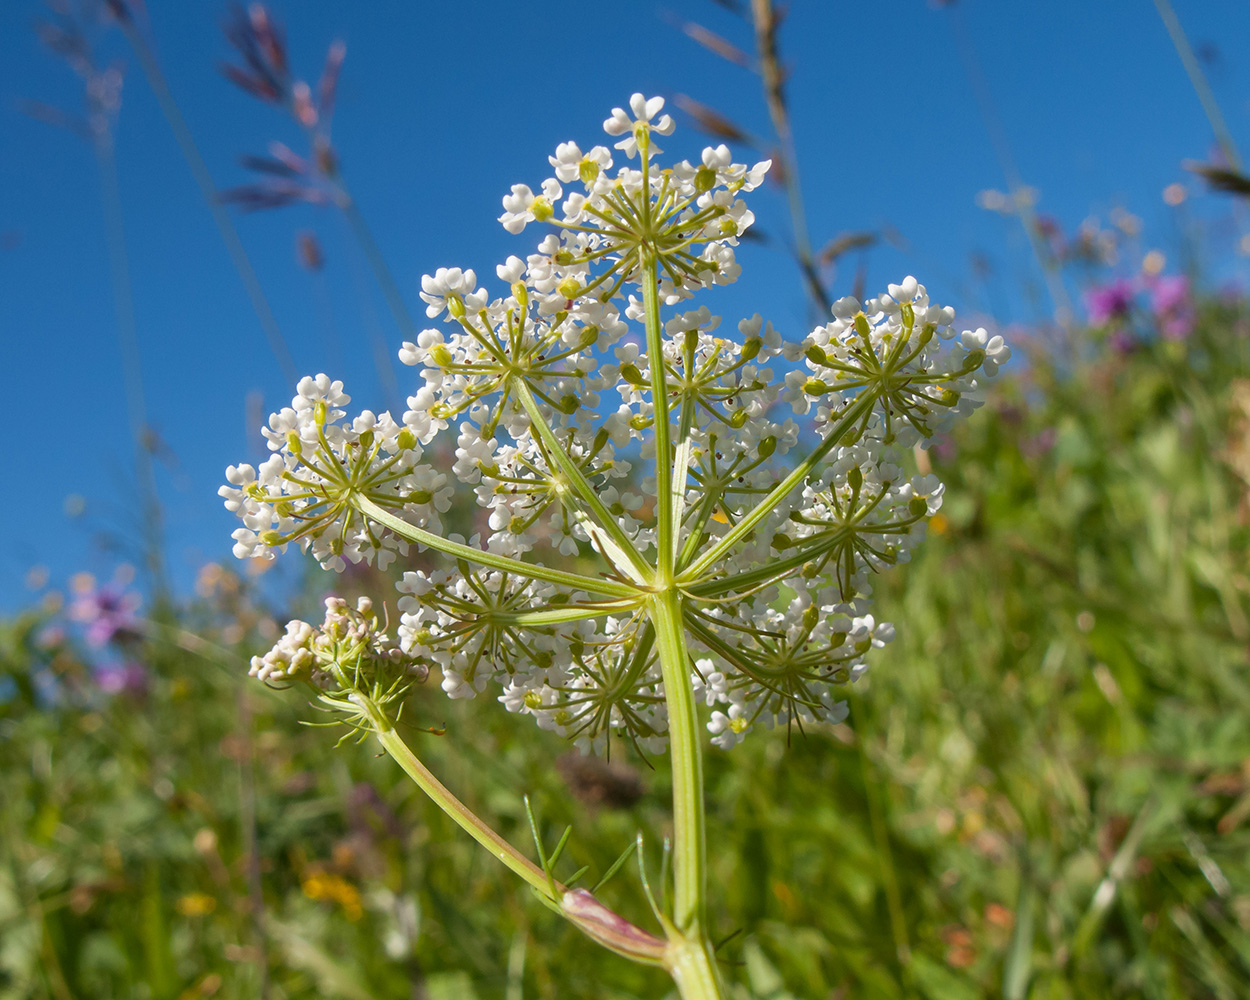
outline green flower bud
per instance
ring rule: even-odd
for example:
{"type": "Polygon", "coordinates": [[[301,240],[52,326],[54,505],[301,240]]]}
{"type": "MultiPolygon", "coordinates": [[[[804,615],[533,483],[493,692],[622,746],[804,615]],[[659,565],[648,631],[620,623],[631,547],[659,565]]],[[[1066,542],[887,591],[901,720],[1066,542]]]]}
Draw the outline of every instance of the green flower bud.
{"type": "Polygon", "coordinates": [[[429,504],[433,498],[433,495],[429,490],[416,490],[407,495],[407,501],[418,504],[429,504]]]}
{"type": "Polygon", "coordinates": [[[294,455],[300,455],[302,451],[302,442],[297,432],[291,430],[287,435],[286,442],[288,451],[294,455]]]}
{"type": "Polygon", "coordinates": [[[768,458],[775,452],[777,441],[775,436],[770,435],[762,440],[759,445],[757,451],[758,458],[764,459],[768,458]]]}
{"type": "Polygon", "coordinates": [[[772,547],[779,551],[784,551],[793,546],[794,543],[790,537],[781,533],[779,533],[773,536],[772,547]]]}
{"type": "Polygon", "coordinates": [[[847,475],[848,483],[854,492],[858,493],[862,487],[863,483],[863,475],[860,467],[857,465],[851,468],[847,475]]]}
{"type": "Polygon", "coordinates": [[[398,435],[396,441],[397,448],[401,451],[408,451],[414,449],[418,442],[415,433],[409,428],[404,428],[398,435]]]}
{"type": "Polygon", "coordinates": [[[747,410],[739,408],[731,414],[728,422],[731,427],[735,429],[739,429],[744,426],[748,418],[747,410]]]}
{"type": "Polygon", "coordinates": [[[914,497],[909,501],[908,510],[911,516],[915,517],[919,517],[923,515],[927,512],[927,503],[925,499],[920,497],[914,497]]]}
{"type": "Polygon", "coordinates": [[[570,276],[561,281],[557,286],[557,290],[565,299],[575,299],[581,294],[583,287],[581,283],[577,278],[570,276]]]}
{"type": "Polygon", "coordinates": [[[466,312],[463,300],[460,295],[453,293],[446,298],[448,313],[455,319],[460,319],[464,317],[466,312]]]}
{"type": "Polygon", "coordinates": [[[828,361],[827,353],[818,345],[813,345],[806,350],[805,355],[812,362],[819,365],[826,365],[828,361]]]}
{"type": "Polygon", "coordinates": [[[629,385],[639,386],[643,384],[644,380],[638,368],[633,363],[628,363],[621,367],[620,375],[629,385]]]}
{"type": "Polygon", "coordinates": [[[323,427],[327,421],[328,409],[324,400],[318,400],[314,407],[314,420],[317,426],[323,427]]]}
{"type": "Polygon", "coordinates": [[[600,173],[600,165],[594,161],[587,158],[583,158],[578,165],[578,172],[580,180],[588,187],[594,183],[600,173]]]}
{"type": "Polygon", "coordinates": [[[857,313],[854,319],[854,326],[858,334],[866,341],[870,338],[871,329],[865,313],[861,312],[857,313]]]}
{"type": "Polygon", "coordinates": [[[757,337],[748,338],[741,349],[740,358],[743,362],[748,362],[754,359],[759,353],[762,347],[762,340],[757,337]]]}
{"type": "Polygon", "coordinates": [[[716,172],[708,166],[701,166],[696,172],[694,183],[696,190],[701,193],[709,192],[716,184],[716,172]]]}
{"type": "Polygon", "coordinates": [[[554,209],[550,201],[545,196],[539,196],[534,199],[530,206],[530,211],[537,222],[544,222],[551,218],[554,213],[554,209]]]}
{"type": "Polygon", "coordinates": [[[814,396],[818,396],[826,394],[831,391],[831,387],[821,379],[811,378],[804,383],[803,389],[806,394],[814,396]]]}

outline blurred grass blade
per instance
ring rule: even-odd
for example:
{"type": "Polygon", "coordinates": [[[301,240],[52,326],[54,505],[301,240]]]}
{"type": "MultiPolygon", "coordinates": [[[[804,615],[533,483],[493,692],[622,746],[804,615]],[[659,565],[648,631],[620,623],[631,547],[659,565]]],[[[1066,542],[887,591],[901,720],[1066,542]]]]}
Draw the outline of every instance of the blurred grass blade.
{"type": "Polygon", "coordinates": [[[1005,1000],[1025,1000],[1032,967],[1035,891],[1031,871],[1026,865],[1021,872],[1021,883],[1017,901],[1014,933],[1004,970],[1003,991],[1005,1000]]]}
{"type": "Polygon", "coordinates": [[[1142,807],[1112,860],[1105,875],[1094,892],[1091,902],[1074,935],[1072,950],[1075,957],[1082,957],[1088,949],[1117,894],[1120,882],[1128,873],[1136,858],[1149,821],[1155,812],[1156,800],[1152,795],[1142,807]]]}

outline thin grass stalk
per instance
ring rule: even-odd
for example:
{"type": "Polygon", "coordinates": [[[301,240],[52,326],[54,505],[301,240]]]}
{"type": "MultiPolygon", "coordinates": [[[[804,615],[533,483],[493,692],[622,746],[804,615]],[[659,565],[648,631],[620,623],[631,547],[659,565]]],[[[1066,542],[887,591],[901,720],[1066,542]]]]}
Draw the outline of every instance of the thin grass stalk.
{"type": "Polygon", "coordinates": [[[1169,0],[1154,0],[1155,5],[1211,126],[1216,139],[1229,165],[1235,170],[1241,171],[1242,162],[1235,143],[1204,73],[1169,0]]]}
{"type": "Polygon", "coordinates": [[[858,691],[852,686],[850,694],[857,722],[856,745],[882,885],[885,894],[896,960],[903,985],[909,985],[911,980],[911,951],[897,873],[884,814],[877,794],[881,784],[874,773],[874,767],[867,750],[868,729],[863,700],[858,691]]]}
{"type": "Polygon", "coordinates": [[[163,563],[162,511],[156,484],[142,375],[141,356],[135,316],[129,261],[125,240],[124,216],[111,131],[106,130],[96,132],[94,147],[100,174],[110,270],[123,383],[140,496],[144,562],[150,574],[158,602],[163,601],[168,592],[163,563]]]}
{"type": "Polygon", "coordinates": [[[1057,267],[1043,245],[1037,215],[1025,190],[1025,186],[1017,166],[974,46],[957,4],[945,4],[950,17],[952,29],[965,71],[1011,196],[1014,209],[1024,229],[1027,240],[1044,279],[1052,302],[1055,320],[1067,336],[1071,336],[1075,315],[1070,297],[1057,267]]]}
{"type": "Polygon", "coordinates": [[[236,229],[153,52],[131,18],[119,16],[116,20],[132,48],[206,203],[265,334],[270,350],[286,381],[293,385],[298,377],[298,372],[283,335],[236,229]]]}
{"type": "Polygon", "coordinates": [[[248,904],[248,918],[253,946],[259,954],[257,965],[259,983],[257,995],[260,1000],[267,1000],[270,990],[268,951],[269,942],[264,920],[265,911],[256,815],[255,760],[255,745],[252,716],[246,689],[240,688],[238,699],[238,722],[245,752],[238,761],[238,772],[240,792],[240,809],[239,824],[244,857],[248,904]]]}
{"type": "Polygon", "coordinates": [[[751,0],[751,12],[755,31],[756,51],[766,104],[779,143],[784,181],[791,218],[795,254],[810,296],[820,314],[827,314],[832,303],[823,282],[812,251],[799,178],[796,149],[784,92],[785,74],[781,65],[777,43],[778,17],[771,0],[751,0]]]}

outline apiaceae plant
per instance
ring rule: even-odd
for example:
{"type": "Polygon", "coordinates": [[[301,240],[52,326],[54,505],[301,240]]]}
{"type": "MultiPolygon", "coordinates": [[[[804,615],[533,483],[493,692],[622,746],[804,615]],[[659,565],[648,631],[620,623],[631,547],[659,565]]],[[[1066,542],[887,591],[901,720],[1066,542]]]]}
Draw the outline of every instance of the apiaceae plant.
{"type": "Polygon", "coordinates": [[[770,164],[736,165],[725,146],[705,149],[699,162],[657,167],[657,138],[674,130],[661,99],[635,95],[603,124],[626,163],[613,173],[613,150],[563,142],[550,159],[554,174],[537,191],[518,183],[503,200],[502,225],[513,234],[535,224],[545,231],[534,253],[498,265],[498,293],[479,286],[473,270],[441,269],[421,282],[429,318],[442,321],[402,346],[400,358],[420,372],[405,414],[348,414],[343,385],[323,375],[302,379],[292,405],[271,416],[265,432],[272,454],[263,464],[231,466],[220,493],[244,524],[234,532],[236,556],[267,557],[295,542],[333,571],[362,560],[384,567],[416,548],[445,556],[443,568],[403,573],[393,637],[366,598],[355,608],[332,598],[320,626],[295,621],[270,653],[253,659],[252,674],[270,684],[301,684],[363,734],[372,734],[439,806],[588,936],[625,957],[666,968],[687,1000],[725,995],[708,933],[702,740],[728,749],[754,731],[840,721],[847,711],[839,692],[866,670],[868,655],[893,635],[871,612],[872,574],[905,559],[943,499],[937,478],[904,472],[905,452],[977,406],[982,385],[1010,355],[1002,339],[981,329],[956,333],[953,310],[936,305],[911,276],[871,300],[839,299],[828,322],[799,341],[786,341],[756,314],[729,333],[695,297],[739,277],[733,249],[754,218],[743,197],[761,184],[770,164]],[[623,741],[645,756],[668,752],[673,779],[672,905],[652,905],[659,932],[647,931],[553,874],[568,836],[549,854],[536,835],[537,863],[482,822],[430,774],[395,728],[404,693],[432,671],[452,699],[490,692],[505,706],[597,753],[623,741]],[[448,474],[473,488],[490,530],[467,539],[443,532],[442,520],[456,492],[448,474]],[[424,454],[438,434],[455,435],[455,465],[437,469],[424,454]]]}

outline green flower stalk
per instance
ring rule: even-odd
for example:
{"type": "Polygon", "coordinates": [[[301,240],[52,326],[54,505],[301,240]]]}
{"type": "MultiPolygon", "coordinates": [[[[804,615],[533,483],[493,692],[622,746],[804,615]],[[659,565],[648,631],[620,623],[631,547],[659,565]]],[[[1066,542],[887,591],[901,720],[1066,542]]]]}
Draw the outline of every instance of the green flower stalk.
{"type": "Polygon", "coordinates": [[[769,165],[734,165],[725,146],[704,150],[700,162],[657,167],[655,137],[674,130],[661,99],[636,95],[604,124],[630,163],[613,174],[610,150],[560,144],[539,193],[519,184],[504,199],[503,226],[515,234],[536,223],[548,229],[534,253],[496,268],[505,293],[493,297],[470,270],[442,269],[422,281],[428,316],[442,321],[399,352],[421,375],[403,418],[366,411],[348,421],[343,386],[324,375],[302,380],[291,406],[269,418],[270,459],[230,468],[221,495],[244,523],[234,534],[236,555],[268,557],[295,541],[330,569],[403,557],[412,544],[450,557],[441,569],[403,573],[395,638],[379,626],[369,606],[333,605],[319,630],[299,621],[252,672],[269,683],[303,682],[357,731],[373,735],[440,807],[592,939],[628,958],[666,968],[687,1000],[725,996],[710,938],[703,777],[704,733],[726,750],[757,729],[826,725],[847,715],[840,690],[864,673],[871,650],[890,640],[894,630],[871,614],[871,575],[906,558],[943,499],[937,478],[904,473],[903,453],[977,406],[982,385],[1010,355],[1001,338],[979,330],[955,333],[953,311],[934,304],[913,277],[866,302],[838,300],[831,322],[790,344],[756,315],[723,334],[717,317],[688,301],[739,276],[733,248],[754,219],[742,196],[760,185],[769,165]],[[394,729],[406,688],[430,673],[452,698],[475,697],[497,683],[502,705],[596,753],[623,741],[642,755],[670,754],[673,782],[672,905],[653,907],[658,934],[612,912],[591,893],[560,883],[553,873],[567,839],[549,856],[536,837],[537,865],[484,825],[427,771],[394,729]],[[474,490],[486,528],[469,540],[443,535],[439,518],[451,500],[449,477],[425,463],[423,450],[440,432],[457,436],[452,476],[474,490]]]}

